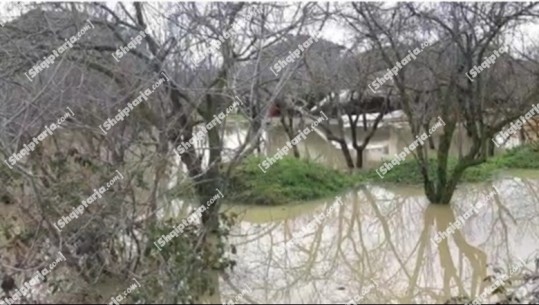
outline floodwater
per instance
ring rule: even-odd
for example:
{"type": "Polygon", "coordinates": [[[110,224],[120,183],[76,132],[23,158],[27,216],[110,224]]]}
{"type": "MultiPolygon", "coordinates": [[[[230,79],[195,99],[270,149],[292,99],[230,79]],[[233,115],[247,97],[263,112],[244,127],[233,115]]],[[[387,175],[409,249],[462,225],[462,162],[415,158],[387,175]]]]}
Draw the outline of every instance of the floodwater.
{"type": "MultiPolygon", "coordinates": [[[[421,187],[401,187],[372,184],[348,190],[340,194],[342,204],[335,203],[336,198],[327,198],[309,202],[293,203],[272,207],[245,205],[224,205],[224,210],[240,215],[237,223],[229,239],[237,248],[235,269],[217,279],[218,294],[211,297],[212,303],[265,303],[275,304],[298,303],[347,303],[354,299],[359,303],[440,303],[455,295],[477,295],[486,285],[483,280],[493,265],[505,268],[518,264],[519,259],[527,260],[535,257],[539,238],[539,171],[513,171],[505,173],[492,182],[459,185],[451,207],[428,204],[421,187]],[[433,239],[436,231],[443,231],[460,216],[464,214],[480,200],[486,200],[486,205],[465,221],[462,227],[438,244],[433,239]],[[492,198],[487,197],[496,190],[492,198]]],[[[406,127],[386,126],[379,129],[365,152],[365,167],[372,167],[385,159],[389,159],[413,140],[406,127]]],[[[327,143],[319,134],[313,133],[298,145],[301,155],[335,168],[346,168],[339,148],[327,143]]],[[[261,137],[266,141],[267,154],[272,155],[288,140],[281,128],[275,127],[261,137]]],[[[225,130],[225,147],[233,148],[246,133],[240,123],[225,130]]],[[[126,288],[123,284],[115,286],[112,281],[103,284],[99,300],[103,300],[126,288]]],[[[161,213],[185,214],[190,208],[186,200],[174,199],[171,209],[161,213]]],[[[453,155],[458,155],[459,147],[465,152],[470,145],[463,133],[454,138],[453,155]]],[[[5,214],[12,215],[14,206],[6,206],[5,214]]],[[[365,135],[359,132],[360,139],[365,135]]]]}
{"type": "MultiPolygon", "coordinates": [[[[376,185],[363,186],[342,193],[342,204],[335,202],[335,198],[271,207],[260,207],[245,205],[228,206],[224,208],[240,215],[238,223],[233,230],[230,241],[237,246],[237,266],[220,280],[220,294],[214,301],[225,303],[229,300],[239,303],[347,303],[354,299],[358,303],[443,303],[452,295],[477,295],[490,284],[482,281],[495,265],[505,270],[519,264],[519,259],[527,260],[535,258],[539,237],[539,173],[532,171],[515,171],[506,173],[493,182],[460,185],[450,207],[428,204],[421,187],[400,187],[376,185]],[[442,231],[481,200],[486,203],[469,217],[459,229],[438,244],[433,239],[437,231],[442,231]]],[[[372,140],[366,154],[366,166],[371,167],[383,158],[389,158],[410,142],[412,138],[405,128],[388,127],[381,128],[372,140]]],[[[344,167],[340,151],[315,134],[299,145],[302,155],[334,167],[344,167]]],[[[288,138],[278,129],[266,135],[270,154],[282,146],[288,138]]],[[[469,144],[464,140],[456,139],[465,153],[469,144]]],[[[457,144],[452,153],[459,154],[457,144]]]]}
{"type": "Polygon", "coordinates": [[[236,295],[231,286],[236,286],[241,290],[247,284],[252,290],[244,302],[267,303],[346,303],[355,297],[362,297],[358,303],[442,303],[452,295],[477,295],[487,274],[487,263],[505,268],[517,264],[519,259],[525,260],[533,256],[539,240],[539,208],[537,194],[539,183],[537,179],[508,177],[491,183],[468,185],[459,189],[451,207],[428,204],[420,188],[387,188],[371,185],[352,190],[342,194],[342,205],[329,214],[327,210],[334,204],[334,198],[286,207],[258,207],[235,206],[231,209],[240,214],[242,219],[233,231],[231,241],[238,246],[238,264],[228,280],[222,283],[223,301],[236,295]],[[485,200],[486,205],[464,222],[462,228],[437,244],[433,239],[436,231],[443,231],[480,200],[485,200]],[[292,238],[298,241],[283,251],[284,243],[292,238]],[[495,186],[499,192],[491,199],[486,199],[495,186]],[[314,228],[303,230],[311,222],[315,223],[314,228]],[[314,219],[320,215],[326,216],[318,222],[314,219]]]}

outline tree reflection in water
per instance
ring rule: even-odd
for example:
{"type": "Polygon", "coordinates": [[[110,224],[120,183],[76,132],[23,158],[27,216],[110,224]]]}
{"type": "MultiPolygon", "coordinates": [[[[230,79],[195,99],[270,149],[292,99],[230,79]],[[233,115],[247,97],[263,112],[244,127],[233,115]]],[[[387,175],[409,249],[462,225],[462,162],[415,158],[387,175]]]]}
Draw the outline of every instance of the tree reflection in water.
{"type": "Polygon", "coordinates": [[[344,205],[303,236],[297,236],[310,221],[331,206],[334,199],[291,207],[248,208],[232,234],[231,241],[238,246],[237,267],[222,280],[221,295],[222,302],[240,293],[246,283],[254,290],[243,301],[251,303],[346,303],[356,296],[362,296],[361,302],[388,303],[427,303],[442,302],[455,295],[477,296],[488,284],[482,281],[487,275],[487,263],[507,267],[520,258],[527,259],[535,250],[538,239],[537,180],[508,178],[484,185],[463,185],[456,195],[452,207],[429,205],[418,188],[385,188],[377,186],[364,186],[343,195],[344,205]],[[462,228],[437,244],[432,239],[436,231],[443,231],[462,214],[491,192],[493,183],[500,192],[465,222],[462,228]],[[300,242],[282,251],[283,244],[293,237],[300,242]],[[375,282],[377,289],[370,289],[375,282]]]}

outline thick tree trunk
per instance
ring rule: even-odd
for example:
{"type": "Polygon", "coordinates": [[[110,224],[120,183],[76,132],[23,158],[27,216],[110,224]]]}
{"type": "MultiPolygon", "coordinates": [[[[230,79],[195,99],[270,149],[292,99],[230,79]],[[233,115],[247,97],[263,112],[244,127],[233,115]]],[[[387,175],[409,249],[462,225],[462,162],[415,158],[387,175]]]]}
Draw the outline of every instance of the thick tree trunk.
{"type": "Polygon", "coordinates": [[[363,154],[364,148],[362,147],[357,149],[356,150],[356,168],[363,168],[363,154]]]}
{"type": "Polygon", "coordinates": [[[341,147],[341,149],[345,158],[346,163],[348,168],[350,169],[354,169],[354,163],[349,149],[345,140],[340,140],[338,141],[341,147]]]}
{"type": "Polygon", "coordinates": [[[488,156],[490,157],[494,156],[495,150],[495,146],[493,142],[491,141],[489,141],[488,152],[488,156]]]}
{"type": "MultiPolygon", "coordinates": [[[[474,143],[469,152],[464,158],[460,159],[458,163],[452,171],[452,173],[449,179],[447,179],[448,168],[447,164],[448,154],[448,148],[443,151],[439,150],[438,159],[438,175],[437,184],[434,188],[434,193],[430,187],[431,192],[426,192],[431,203],[440,204],[449,204],[456,189],[457,185],[466,169],[472,166],[478,165],[486,161],[486,156],[477,157],[477,154],[484,144],[480,141],[474,143]]],[[[447,141],[451,141],[449,137],[444,137],[444,141],[441,142],[441,147],[447,145],[447,141]]]]}

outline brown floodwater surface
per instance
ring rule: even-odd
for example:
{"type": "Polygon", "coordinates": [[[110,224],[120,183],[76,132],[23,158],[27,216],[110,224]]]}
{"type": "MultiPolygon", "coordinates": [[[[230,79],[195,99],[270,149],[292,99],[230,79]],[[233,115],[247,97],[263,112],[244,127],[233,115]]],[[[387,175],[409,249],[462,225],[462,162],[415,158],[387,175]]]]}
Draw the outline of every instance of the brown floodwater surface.
{"type": "Polygon", "coordinates": [[[482,284],[491,264],[505,268],[517,264],[519,260],[534,257],[539,238],[539,209],[537,195],[539,180],[509,177],[492,183],[461,186],[457,192],[452,207],[428,204],[420,188],[390,188],[373,185],[361,187],[342,194],[344,204],[331,213],[325,213],[334,202],[334,198],[284,207],[233,206],[228,209],[240,214],[240,220],[232,233],[230,241],[237,246],[237,266],[221,283],[221,301],[226,302],[247,286],[253,290],[236,302],[279,303],[346,303],[355,297],[362,303],[437,303],[446,301],[451,295],[477,295],[486,284],[482,284]],[[464,222],[462,228],[437,244],[432,240],[436,231],[443,231],[461,215],[493,191],[493,185],[500,192],[485,201],[486,205],[464,222]],[[307,231],[307,225],[322,213],[326,216],[307,231]],[[292,238],[296,241],[283,250],[284,243],[292,238]]]}
{"type": "MultiPolygon", "coordinates": [[[[326,212],[334,204],[335,198],[271,207],[259,207],[251,205],[225,206],[226,210],[240,215],[238,222],[231,232],[230,240],[237,248],[235,269],[219,279],[219,294],[208,301],[225,303],[230,300],[236,303],[347,303],[352,300],[361,303],[442,303],[452,296],[461,295],[477,296],[489,284],[482,281],[494,266],[505,268],[516,265],[519,259],[534,259],[539,237],[539,208],[537,195],[539,171],[511,171],[488,183],[459,185],[451,206],[432,205],[425,199],[423,187],[406,187],[384,186],[375,184],[359,187],[341,194],[343,203],[331,212],[326,212]],[[485,205],[470,216],[459,229],[438,244],[433,239],[437,231],[444,231],[480,200],[485,200],[485,205]]],[[[371,140],[364,154],[364,167],[371,168],[391,158],[414,140],[408,128],[394,124],[381,127],[371,140]]],[[[321,133],[312,133],[297,145],[302,158],[308,158],[334,168],[347,168],[339,147],[325,141],[321,133]]],[[[265,155],[273,155],[289,140],[281,127],[275,126],[263,134],[265,155]]],[[[236,148],[246,134],[245,128],[239,124],[230,124],[225,133],[225,148],[236,148]]],[[[471,143],[461,129],[455,133],[450,154],[454,156],[467,152],[471,143]]],[[[358,138],[362,139],[366,134],[358,129],[358,138]]],[[[434,133],[433,138],[436,144],[439,134],[434,133]]]]}

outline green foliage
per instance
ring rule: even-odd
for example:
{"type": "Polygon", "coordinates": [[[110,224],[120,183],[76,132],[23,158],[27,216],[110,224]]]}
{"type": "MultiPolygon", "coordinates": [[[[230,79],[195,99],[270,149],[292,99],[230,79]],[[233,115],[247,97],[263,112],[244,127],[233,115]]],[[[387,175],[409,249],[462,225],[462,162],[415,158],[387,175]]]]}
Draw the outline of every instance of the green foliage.
{"type": "Polygon", "coordinates": [[[511,149],[502,155],[496,156],[487,162],[501,168],[520,169],[539,169],[539,146],[536,144],[528,144],[511,149]]]}
{"type": "MultiPolygon", "coordinates": [[[[160,299],[160,303],[191,304],[195,302],[197,296],[217,293],[211,279],[221,272],[233,268],[236,263],[230,256],[236,252],[235,246],[228,244],[227,237],[231,228],[235,222],[235,216],[220,214],[220,229],[216,232],[209,234],[198,225],[190,223],[159,250],[152,243],[148,244],[145,254],[148,266],[156,266],[158,272],[147,275],[144,286],[145,295],[139,300],[146,301],[150,299],[160,299]],[[203,238],[207,242],[202,242],[203,238]]],[[[181,219],[161,220],[156,226],[150,228],[146,231],[149,241],[157,242],[162,235],[169,234],[181,223],[181,219]]]]}
{"type": "MultiPolygon", "coordinates": [[[[384,175],[382,180],[375,170],[379,168],[378,165],[376,168],[363,172],[358,173],[358,175],[362,175],[366,180],[374,182],[396,183],[413,184],[419,184],[423,182],[423,179],[420,173],[417,162],[413,160],[406,160],[399,165],[395,166],[384,175]]],[[[433,163],[429,163],[429,172],[432,174],[434,171],[433,163]]],[[[434,158],[428,162],[435,162],[434,158]]]]}
{"type": "Polygon", "coordinates": [[[354,178],[344,173],[327,168],[315,162],[291,157],[286,157],[274,164],[265,173],[257,166],[265,159],[258,157],[250,157],[233,171],[228,186],[227,195],[228,201],[252,204],[269,205],[283,204],[290,201],[305,200],[311,200],[331,196],[354,184],[354,178]]]}
{"type": "MultiPolygon", "coordinates": [[[[505,169],[539,169],[539,148],[534,145],[524,145],[511,149],[504,153],[487,160],[486,162],[477,166],[467,168],[461,178],[461,182],[468,182],[472,183],[486,181],[492,179],[501,171],[505,169]]],[[[380,182],[409,184],[414,185],[423,183],[423,178],[421,174],[416,160],[410,159],[393,168],[385,174],[383,180],[376,174],[375,169],[370,170],[361,174],[366,180],[380,182]]],[[[436,177],[437,165],[437,160],[433,158],[429,160],[429,171],[430,177],[436,177]]],[[[454,157],[450,157],[448,161],[448,169],[451,173],[459,160],[454,157]]]]}
{"type": "MultiPolygon", "coordinates": [[[[392,183],[413,184],[423,184],[423,176],[421,175],[419,166],[416,160],[412,159],[408,160],[393,168],[385,174],[383,180],[381,180],[374,170],[368,171],[367,176],[368,180],[373,181],[380,181],[392,183]]],[[[488,168],[474,167],[466,170],[463,175],[462,180],[468,182],[476,182],[488,180],[495,169],[490,167],[488,168]]],[[[438,164],[436,159],[432,158],[429,161],[428,171],[430,177],[436,177],[438,164]]],[[[448,168],[450,172],[453,170],[457,163],[457,158],[449,158],[448,163],[448,168]]]]}
{"type": "MultiPolygon", "coordinates": [[[[291,201],[313,200],[334,195],[357,183],[365,182],[406,184],[411,185],[419,185],[424,182],[416,160],[407,160],[387,172],[382,180],[373,169],[359,172],[353,175],[327,168],[322,165],[312,161],[286,157],[274,164],[264,174],[258,166],[264,159],[260,157],[249,157],[233,171],[228,184],[227,197],[228,202],[264,205],[273,205],[284,204],[291,201]]],[[[493,179],[497,174],[505,169],[539,169],[539,147],[531,145],[525,145],[507,151],[503,154],[494,157],[479,165],[466,169],[460,181],[474,183],[493,179]]],[[[429,160],[429,177],[437,177],[437,160],[433,158],[429,160]]],[[[458,158],[450,157],[448,161],[448,169],[450,174],[458,162],[458,158]]]]}

